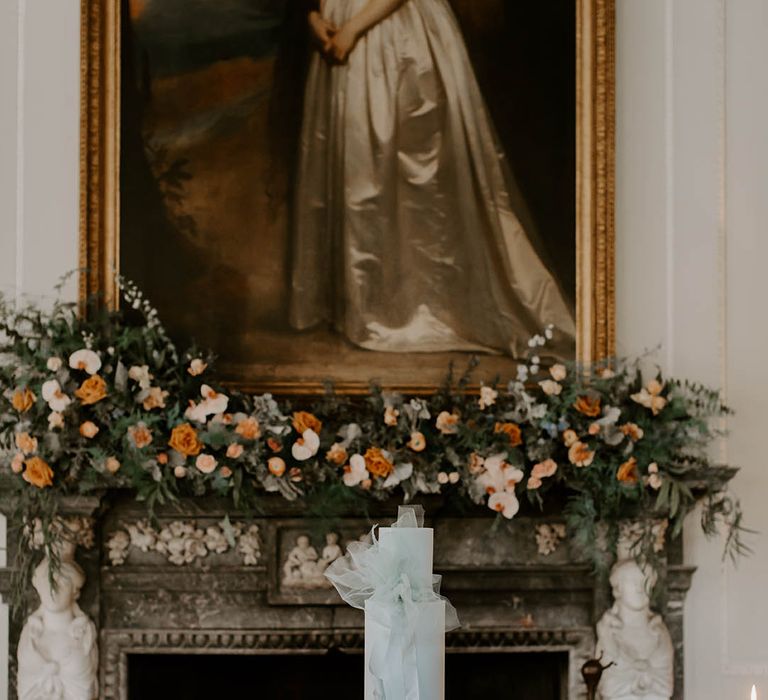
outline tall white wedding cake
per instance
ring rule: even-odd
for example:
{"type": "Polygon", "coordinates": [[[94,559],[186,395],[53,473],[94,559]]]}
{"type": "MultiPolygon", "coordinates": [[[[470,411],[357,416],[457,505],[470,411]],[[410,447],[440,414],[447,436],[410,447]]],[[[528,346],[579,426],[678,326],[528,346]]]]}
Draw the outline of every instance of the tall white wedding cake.
{"type": "Polygon", "coordinates": [[[398,521],[389,528],[380,528],[378,539],[372,530],[369,541],[350,543],[345,557],[333,563],[325,573],[346,602],[365,611],[365,700],[444,700],[445,632],[460,626],[455,610],[445,598],[439,595],[440,577],[433,574],[433,529],[423,527],[423,509],[419,506],[400,507],[398,521]]]}

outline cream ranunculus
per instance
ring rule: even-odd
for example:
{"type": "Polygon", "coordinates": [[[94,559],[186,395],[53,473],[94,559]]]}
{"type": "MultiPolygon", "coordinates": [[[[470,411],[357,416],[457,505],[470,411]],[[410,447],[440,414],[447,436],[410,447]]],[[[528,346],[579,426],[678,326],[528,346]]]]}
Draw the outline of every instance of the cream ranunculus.
{"type": "Polygon", "coordinates": [[[316,455],[320,446],[320,438],[313,430],[308,429],[303,432],[302,437],[296,440],[292,447],[292,456],[298,461],[305,461],[316,455]]]}
{"type": "Polygon", "coordinates": [[[52,372],[57,372],[62,366],[63,362],[61,358],[54,356],[49,358],[48,359],[46,365],[48,370],[52,372]]]}
{"type": "Polygon", "coordinates": [[[59,412],[54,412],[49,413],[48,420],[49,430],[62,429],[64,425],[63,415],[59,412]]]}
{"type": "Polygon", "coordinates": [[[400,413],[398,409],[393,406],[386,406],[384,413],[384,423],[388,426],[392,427],[397,425],[400,413]]]}
{"type": "Polygon", "coordinates": [[[94,375],[100,370],[102,363],[98,354],[92,350],[85,348],[72,353],[69,359],[69,364],[70,368],[87,372],[90,375],[94,375]]]}
{"type": "Polygon", "coordinates": [[[344,467],[343,482],[347,487],[353,487],[360,484],[370,476],[366,466],[365,458],[359,454],[355,454],[350,459],[348,465],[344,467]]]}
{"type": "Polygon", "coordinates": [[[61,413],[68,407],[71,402],[71,398],[63,392],[58,381],[54,379],[46,381],[42,386],[42,394],[43,398],[48,404],[51,410],[57,412],[61,413]]]}

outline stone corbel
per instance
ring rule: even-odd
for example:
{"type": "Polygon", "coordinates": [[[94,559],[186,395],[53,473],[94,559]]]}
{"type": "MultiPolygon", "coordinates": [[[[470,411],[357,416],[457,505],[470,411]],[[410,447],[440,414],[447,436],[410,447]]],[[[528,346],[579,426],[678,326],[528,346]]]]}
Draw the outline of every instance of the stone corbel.
{"type": "MultiPolygon", "coordinates": [[[[27,619],[22,629],[17,652],[18,667],[17,688],[19,700],[33,700],[64,697],[74,700],[96,700],[98,696],[98,636],[96,627],[80,606],[81,593],[86,582],[86,572],[75,560],[77,548],[92,549],[94,544],[93,520],[92,516],[98,506],[98,499],[80,498],[65,501],[58,517],[53,524],[56,544],[52,552],[46,551],[34,572],[31,583],[39,598],[39,605],[27,619]]],[[[45,537],[40,520],[28,524],[28,542],[33,549],[44,550],[45,537]]]]}

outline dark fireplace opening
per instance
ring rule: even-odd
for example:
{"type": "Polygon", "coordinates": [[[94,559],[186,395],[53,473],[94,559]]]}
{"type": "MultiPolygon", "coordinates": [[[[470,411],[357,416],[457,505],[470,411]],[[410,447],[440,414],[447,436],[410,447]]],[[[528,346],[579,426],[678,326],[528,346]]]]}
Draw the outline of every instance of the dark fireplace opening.
{"type": "MultiPolygon", "coordinates": [[[[272,700],[363,700],[363,658],[361,654],[332,650],[322,654],[219,655],[129,655],[129,700],[168,700],[172,697],[187,700],[208,700],[212,698],[272,700]]],[[[448,653],[446,660],[446,700],[486,700],[490,697],[500,700],[565,700],[567,696],[568,653],[500,652],[489,650],[469,653],[448,653]]]]}

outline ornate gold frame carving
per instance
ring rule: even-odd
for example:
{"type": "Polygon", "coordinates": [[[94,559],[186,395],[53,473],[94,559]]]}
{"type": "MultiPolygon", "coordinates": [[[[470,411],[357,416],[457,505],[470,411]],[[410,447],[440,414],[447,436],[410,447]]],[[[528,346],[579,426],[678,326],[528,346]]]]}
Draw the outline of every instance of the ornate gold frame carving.
{"type": "MultiPolygon", "coordinates": [[[[575,0],[577,12],[577,122],[576,126],[577,148],[577,360],[585,363],[612,356],[615,349],[614,207],[615,187],[615,0],[575,0]]],[[[120,36],[120,0],[81,0],[80,275],[80,301],[84,309],[88,300],[98,295],[110,307],[118,300],[114,273],[118,270],[120,240],[119,234],[120,36]]],[[[322,392],[324,387],[299,384],[272,386],[248,384],[248,387],[293,393],[322,392]]],[[[365,393],[367,386],[336,387],[347,393],[365,393]]]]}

